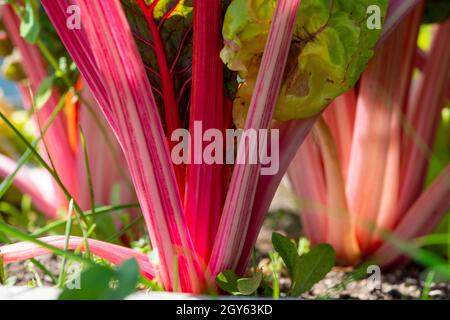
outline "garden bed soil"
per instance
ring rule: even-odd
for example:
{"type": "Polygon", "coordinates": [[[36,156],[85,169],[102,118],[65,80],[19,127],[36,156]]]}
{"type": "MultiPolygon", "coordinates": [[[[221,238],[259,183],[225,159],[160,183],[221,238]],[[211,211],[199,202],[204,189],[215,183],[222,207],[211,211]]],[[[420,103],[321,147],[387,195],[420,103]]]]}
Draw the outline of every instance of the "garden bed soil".
{"type": "MultiPolygon", "coordinates": [[[[311,291],[301,297],[307,299],[355,299],[386,300],[413,299],[420,299],[424,289],[424,273],[422,269],[415,265],[410,265],[404,268],[381,274],[381,285],[379,289],[371,289],[367,279],[352,281],[345,286],[347,287],[342,287],[342,283],[345,282],[346,276],[353,270],[350,268],[335,268],[320,282],[313,287],[311,291]]],[[[38,285],[37,277],[39,277],[42,285],[47,287],[52,285],[51,278],[34,266],[27,262],[23,263],[15,263],[10,265],[6,268],[9,277],[16,277],[15,286],[34,286],[38,285]]],[[[429,289],[428,295],[429,299],[450,299],[450,283],[432,283],[429,289]]],[[[50,255],[36,258],[51,272],[57,276],[60,264],[60,258],[50,255]]],[[[286,291],[289,286],[289,279],[281,277],[280,284],[282,291],[286,291]]]]}

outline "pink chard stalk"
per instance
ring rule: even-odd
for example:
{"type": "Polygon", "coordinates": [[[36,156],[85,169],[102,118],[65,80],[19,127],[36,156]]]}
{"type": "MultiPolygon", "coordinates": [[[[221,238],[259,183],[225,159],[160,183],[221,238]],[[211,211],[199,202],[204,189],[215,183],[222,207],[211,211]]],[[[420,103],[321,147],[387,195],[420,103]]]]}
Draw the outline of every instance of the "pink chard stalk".
{"type": "Polygon", "coordinates": [[[393,241],[386,241],[387,237],[409,242],[432,231],[450,207],[450,166],[444,165],[440,174],[429,186],[424,185],[442,109],[448,101],[450,84],[449,70],[450,66],[449,44],[450,24],[448,20],[436,26],[431,48],[419,66],[417,39],[424,9],[422,1],[397,1],[390,9],[397,21],[385,22],[393,30],[387,30],[375,53],[375,57],[361,78],[357,88],[336,99],[314,128],[313,133],[299,150],[289,170],[289,175],[301,207],[302,219],[306,232],[315,243],[327,242],[333,245],[342,264],[355,264],[363,260],[370,258],[385,266],[393,266],[405,259],[393,241]],[[420,76],[413,73],[414,68],[420,68],[420,76]]]}
{"type": "MultiPolygon", "coordinates": [[[[403,6],[407,1],[392,1],[389,33],[378,47],[382,57],[374,60],[356,90],[352,89],[366,68],[381,33],[381,27],[388,5],[386,0],[335,1],[297,0],[284,1],[234,0],[226,4],[219,0],[176,1],[117,0],[40,0],[66,49],[77,66],[96,103],[89,103],[99,109],[123,153],[145,221],[153,251],[152,259],[127,249],[94,240],[87,241],[93,253],[114,263],[120,262],[127,256],[137,258],[143,274],[158,281],[166,290],[199,293],[215,290],[214,279],[222,270],[231,269],[244,273],[262,223],[278,186],[296,152],[317,120],[316,128],[296,157],[291,172],[296,190],[324,205],[332,202],[349,216],[361,207],[368,218],[375,215],[377,202],[392,211],[393,200],[389,198],[369,202],[360,177],[361,168],[376,161],[375,155],[387,153],[388,145],[404,143],[386,138],[388,130],[370,147],[357,146],[368,130],[379,132],[382,124],[394,131],[400,130],[393,115],[401,112],[407,100],[414,50],[404,51],[401,45],[412,36],[402,38],[416,17],[409,18],[413,8],[403,6]],[[259,137],[259,148],[280,156],[275,174],[262,175],[263,164],[242,161],[235,164],[204,163],[198,149],[207,149],[214,138],[236,128],[243,128],[245,132],[272,129],[268,137],[259,137]],[[69,29],[68,24],[73,6],[78,9],[81,26],[69,29]],[[375,5],[378,28],[369,28],[370,5],[375,5]],[[180,131],[190,137],[187,149],[179,148],[180,131]],[[213,129],[216,135],[206,142],[200,138],[206,129],[213,129]],[[381,72],[376,66],[387,57],[390,70],[381,72]],[[339,105],[340,111],[323,111],[333,100],[346,92],[332,104],[339,105]],[[406,74],[401,82],[390,76],[394,74],[406,74]],[[174,155],[180,155],[189,161],[174,162],[174,155]],[[386,103],[393,107],[388,112],[381,108],[386,103]],[[386,91],[375,90],[379,82],[386,91]],[[340,140],[335,143],[335,133],[340,133],[340,140]],[[374,101],[374,108],[369,108],[369,101],[374,101]]],[[[332,218],[308,215],[304,225],[314,241],[331,242],[342,257],[355,261],[360,253],[359,241],[369,248],[373,237],[345,221],[333,220],[337,228],[327,228],[332,218]]],[[[42,248],[26,243],[8,245],[0,249],[6,263],[42,254],[42,248]]],[[[236,159],[249,159],[261,150],[244,141],[238,144],[236,159]]],[[[399,156],[393,151],[387,166],[377,166],[373,173],[396,169],[401,179],[409,179],[407,173],[393,167],[399,156]]],[[[434,212],[428,201],[421,201],[415,206],[405,202],[415,213],[426,209],[434,212]]],[[[431,139],[430,126],[435,125],[416,118],[417,125],[431,139]]],[[[58,247],[62,246],[60,237],[39,239],[58,247]]],[[[77,154],[70,150],[74,168],[56,170],[77,172],[77,154]]],[[[96,141],[93,125],[87,123],[85,133],[96,141]]],[[[80,244],[80,239],[71,236],[69,250],[80,244]]],[[[445,48],[438,47],[431,52],[439,57],[445,48]]],[[[413,155],[416,147],[406,143],[404,147],[413,155]]],[[[375,185],[372,193],[381,197],[380,185],[375,185]]],[[[421,92],[421,99],[433,99],[425,92],[421,92]]],[[[314,206],[304,211],[313,213],[319,210],[314,206]]],[[[94,177],[102,167],[92,168],[94,177]]],[[[439,72],[433,68],[428,73],[439,72]]]]}
{"type": "MultiPolygon", "coordinates": [[[[166,290],[181,290],[187,292],[201,292],[207,289],[213,276],[222,270],[207,266],[211,252],[217,252],[222,265],[235,265],[236,255],[230,254],[236,249],[231,245],[214,249],[218,243],[216,232],[228,224],[235,225],[239,220],[239,211],[222,210],[225,194],[234,194],[232,186],[226,190],[210,190],[211,194],[205,193],[213,181],[224,179],[228,173],[228,167],[216,165],[210,166],[194,163],[186,168],[185,179],[185,190],[179,187],[179,177],[172,163],[168,141],[172,132],[168,114],[174,112],[179,118],[179,123],[185,122],[177,111],[183,109],[183,96],[179,96],[177,110],[170,110],[173,100],[161,99],[160,94],[171,90],[168,86],[177,86],[177,82],[170,83],[162,78],[168,78],[164,64],[177,65],[180,53],[175,54],[174,62],[158,58],[155,66],[144,64],[146,57],[141,57],[131,28],[125,14],[129,15],[131,10],[138,10],[136,15],[142,13],[150,31],[150,47],[154,48],[157,56],[158,38],[164,35],[160,27],[155,34],[153,24],[170,23],[171,12],[183,11],[187,13],[192,9],[179,3],[165,15],[159,16],[161,8],[156,4],[126,2],[123,6],[117,1],[87,1],[65,2],[42,1],[60,36],[86,79],[102,78],[102,83],[91,89],[124,151],[146,222],[153,247],[158,254],[155,263],[155,274],[166,290]],[[64,17],[67,5],[76,4],[91,18],[83,20],[83,28],[79,30],[67,30],[64,17]],[[158,86],[148,74],[155,75],[154,67],[158,72],[158,86]],[[79,41],[83,50],[75,49],[74,41],[79,41]],[[162,103],[165,112],[161,115],[158,103],[162,103]],[[204,219],[205,225],[199,224],[198,219],[204,219]],[[85,57],[84,52],[89,52],[91,56],[85,57]]],[[[221,1],[199,1],[193,9],[193,47],[190,105],[190,127],[194,138],[196,134],[194,123],[198,120],[207,128],[226,129],[230,118],[220,106],[229,104],[228,99],[224,94],[222,63],[219,58],[221,19],[221,1]],[[216,113],[209,110],[211,104],[218,106],[216,113]],[[208,20],[214,24],[206,28],[208,20]],[[205,89],[211,95],[204,95],[205,89]]],[[[275,57],[282,53],[286,58],[299,1],[280,5],[274,17],[273,49],[275,57]]],[[[275,89],[253,107],[257,113],[251,126],[257,128],[268,128],[271,115],[263,112],[264,108],[274,108],[279,89],[275,89]]],[[[266,86],[273,81],[281,81],[282,69],[275,67],[269,56],[262,60],[269,65],[268,73],[260,77],[261,84],[266,86]],[[262,81],[265,76],[271,81],[262,81]]],[[[255,177],[256,167],[243,164],[242,169],[255,177]]],[[[247,207],[252,203],[251,199],[237,199],[247,207]]],[[[141,38],[140,46],[148,44],[141,38]]],[[[172,75],[176,73],[173,68],[169,68],[172,75]]],[[[225,187],[225,181],[218,184],[225,187]]]]}

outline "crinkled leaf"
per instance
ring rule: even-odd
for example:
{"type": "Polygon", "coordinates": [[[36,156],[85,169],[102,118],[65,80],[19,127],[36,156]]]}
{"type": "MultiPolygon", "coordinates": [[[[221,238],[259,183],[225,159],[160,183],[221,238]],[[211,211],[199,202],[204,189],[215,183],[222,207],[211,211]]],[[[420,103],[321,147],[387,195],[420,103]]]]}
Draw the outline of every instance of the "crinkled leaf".
{"type": "Polygon", "coordinates": [[[248,67],[252,64],[254,59],[263,52],[268,34],[272,17],[274,13],[276,5],[276,1],[272,0],[233,0],[229,6],[226,13],[223,26],[223,35],[225,42],[225,46],[221,53],[221,58],[227,65],[229,69],[240,72],[241,76],[245,77],[248,71],[248,67]]]}
{"type": "MultiPolygon", "coordinates": [[[[368,15],[367,8],[372,5],[378,5],[384,18],[387,6],[387,0],[361,0],[357,1],[339,0],[303,0],[301,4],[282,88],[274,117],[279,120],[285,120],[309,117],[318,113],[335,98],[353,86],[359,78],[373,54],[373,50],[382,30],[370,30],[367,26],[368,15]]],[[[225,46],[221,53],[222,59],[230,69],[240,72],[241,77],[245,78],[245,84],[240,87],[234,105],[234,118],[237,125],[242,127],[251,98],[260,62],[275,6],[276,0],[234,0],[229,7],[225,16],[223,31],[225,46]]]]}

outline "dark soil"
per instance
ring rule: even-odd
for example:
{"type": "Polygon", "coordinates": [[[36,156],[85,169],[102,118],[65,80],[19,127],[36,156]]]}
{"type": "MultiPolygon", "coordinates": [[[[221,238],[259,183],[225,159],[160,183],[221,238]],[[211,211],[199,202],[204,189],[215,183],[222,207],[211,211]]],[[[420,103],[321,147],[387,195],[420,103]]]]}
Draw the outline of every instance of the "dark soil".
{"type": "MultiPolygon", "coordinates": [[[[355,281],[351,281],[344,285],[351,269],[336,268],[328,274],[326,278],[312,288],[310,292],[302,296],[302,298],[309,299],[360,299],[381,300],[418,299],[422,297],[424,286],[424,274],[420,267],[413,265],[387,273],[382,273],[381,278],[381,288],[371,289],[367,279],[355,281]]],[[[7,268],[8,277],[16,277],[15,285],[30,286],[38,286],[39,281],[46,286],[53,286],[51,278],[43,273],[43,272],[28,261],[24,263],[17,263],[9,265],[7,268]],[[40,280],[35,280],[39,277],[40,280]]],[[[432,283],[429,289],[428,296],[429,299],[450,299],[450,283],[432,283]]],[[[50,271],[57,277],[60,264],[60,259],[51,255],[47,255],[37,259],[50,271]]],[[[290,284],[289,279],[282,277],[280,281],[281,290],[286,292],[290,284]]]]}
{"type": "MultiPolygon", "coordinates": [[[[311,291],[302,297],[306,299],[350,299],[391,300],[414,299],[421,299],[424,289],[425,280],[424,274],[420,267],[413,265],[387,273],[382,273],[381,278],[381,284],[379,288],[371,289],[368,279],[346,282],[351,269],[336,268],[328,274],[326,278],[313,287],[311,291]]],[[[8,266],[7,269],[8,276],[16,278],[15,285],[30,286],[39,286],[39,281],[45,286],[53,286],[51,278],[43,273],[43,272],[28,261],[24,263],[15,263],[8,266]]],[[[429,289],[428,296],[429,299],[450,299],[450,283],[432,283],[429,289]]],[[[40,262],[57,277],[60,265],[60,258],[51,255],[47,255],[36,259],[40,262]]],[[[280,280],[280,286],[282,291],[287,292],[291,281],[283,276],[280,280]]],[[[262,264],[268,259],[263,259],[262,264]]]]}
{"type": "MultiPolygon", "coordinates": [[[[7,277],[15,279],[14,280],[13,284],[19,286],[40,286],[39,281],[44,286],[53,286],[51,277],[47,275],[40,269],[30,261],[23,262],[10,264],[6,268],[7,277]]],[[[46,255],[35,259],[39,262],[50,272],[57,278],[60,268],[61,260],[59,257],[52,255],[46,255]]]]}
{"type": "MultiPolygon", "coordinates": [[[[387,272],[381,272],[381,285],[373,289],[368,279],[353,281],[348,281],[352,268],[335,268],[327,275],[325,279],[313,287],[311,291],[302,297],[309,299],[321,298],[344,299],[396,300],[401,299],[421,299],[424,291],[426,275],[426,272],[419,266],[412,264],[405,267],[387,272]]],[[[301,229],[299,216],[290,210],[277,210],[269,214],[260,233],[256,246],[257,258],[260,267],[270,262],[267,258],[268,253],[272,248],[271,238],[272,232],[280,232],[293,239],[297,239],[301,236],[300,231],[301,229]]],[[[428,299],[450,299],[450,283],[436,281],[428,289],[428,299]]],[[[290,280],[286,278],[280,278],[280,287],[287,293],[290,284],[290,280]]]]}
{"type": "MultiPolygon", "coordinates": [[[[342,299],[387,300],[421,299],[424,291],[425,281],[424,273],[421,268],[415,265],[410,265],[408,267],[381,274],[381,283],[379,287],[371,290],[369,280],[365,279],[351,282],[347,284],[345,288],[340,287],[349,271],[336,268],[328,274],[326,278],[315,286],[304,298],[315,298],[323,296],[327,298],[342,299]]],[[[427,297],[429,299],[450,299],[450,283],[431,283],[427,297]]]]}
{"type": "MultiPolygon", "coordinates": [[[[378,288],[372,289],[368,279],[353,281],[348,281],[348,276],[352,268],[335,268],[319,283],[314,286],[310,292],[301,297],[307,299],[367,299],[376,300],[421,299],[424,293],[426,273],[420,266],[412,265],[388,272],[381,272],[381,282],[378,288]]],[[[292,213],[281,211],[270,214],[259,236],[256,248],[259,267],[264,268],[269,262],[267,255],[272,248],[271,235],[273,231],[281,232],[292,238],[299,238],[300,225],[298,216],[292,213]]],[[[8,276],[15,278],[14,285],[47,286],[53,286],[52,279],[29,261],[12,264],[6,267],[8,276]]],[[[428,289],[427,299],[450,299],[450,283],[438,282],[430,285],[428,289]]],[[[61,263],[61,259],[52,255],[48,255],[37,258],[53,275],[58,276],[61,263]]],[[[282,276],[280,280],[280,288],[282,293],[288,291],[290,284],[290,279],[282,276]]]]}

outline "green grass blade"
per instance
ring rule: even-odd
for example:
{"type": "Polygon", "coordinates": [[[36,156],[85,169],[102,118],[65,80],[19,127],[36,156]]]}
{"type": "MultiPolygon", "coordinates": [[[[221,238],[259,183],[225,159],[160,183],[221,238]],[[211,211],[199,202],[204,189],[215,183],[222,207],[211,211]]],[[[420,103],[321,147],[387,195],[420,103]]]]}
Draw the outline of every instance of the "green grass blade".
{"type": "MultiPolygon", "coordinates": [[[[128,204],[113,206],[107,206],[96,208],[95,212],[95,216],[99,216],[101,215],[108,214],[126,209],[135,208],[140,208],[139,204],[128,204]]],[[[68,219],[62,219],[53,222],[39,229],[34,231],[31,235],[34,237],[38,237],[43,235],[66,224],[68,219]]],[[[94,213],[90,210],[83,213],[88,217],[94,213]]]]}
{"type": "MultiPolygon", "coordinates": [[[[11,186],[15,177],[20,170],[25,164],[29,162],[33,155],[32,149],[36,148],[43,135],[42,134],[36,139],[31,144],[32,148],[28,148],[20,158],[17,164],[17,166],[13,173],[4,179],[0,185],[0,198],[2,198],[6,192],[11,186]]],[[[42,129],[42,133],[45,134],[50,126],[52,125],[57,116],[64,106],[65,94],[59,101],[56,107],[48,119],[45,125],[42,129]]],[[[0,112],[2,118],[4,119],[6,118],[3,113],[0,112]]]]}
{"type": "MultiPolygon", "coordinates": [[[[17,136],[31,151],[40,164],[49,172],[63,192],[68,200],[73,199],[72,195],[70,193],[64,185],[56,171],[52,169],[42,157],[36,149],[32,145],[23,135],[9,120],[1,111],[0,116],[3,120],[17,136]]],[[[74,202],[75,212],[77,212],[87,224],[89,224],[81,208],[75,200],[74,202]]]]}
{"type": "Polygon", "coordinates": [[[123,228],[116,233],[109,237],[106,241],[107,242],[111,242],[122,236],[124,234],[134,226],[143,220],[143,216],[141,215],[134,219],[128,224],[123,228]]]}
{"type": "MultiPolygon", "coordinates": [[[[65,234],[64,251],[68,250],[71,231],[72,224],[73,208],[73,201],[72,199],[69,203],[68,213],[67,215],[68,219],[67,220],[65,234]]],[[[58,282],[58,287],[60,287],[61,288],[64,283],[65,279],[65,272],[66,262],[66,257],[63,257],[61,264],[60,272],[58,282]]]]}
{"type": "Polygon", "coordinates": [[[446,245],[450,244],[449,234],[433,234],[425,236],[415,239],[415,243],[422,247],[428,246],[439,245],[446,245]]]}
{"type": "Polygon", "coordinates": [[[433,281],[435,274],[435,272],[433,271],[429,271],[427,275],[422,293],[421,298],[423,300],[428,300],[430,299],[429,294],[433,281]]]}
{"type": "Polygon", "coordinates": [[[86,259],[73,253],[69,251],[65,251],[56,247],[39,240],[10,226],[5,223],[0,221],[0,231],[10,236],[19,240],[33,243],[39,246],[48,250],[57,255],[71,259],[80,263],[84,263],[92,267],[94,264],[91,260],[86,259]]]}
{"type": "Polygon", "coordinates": [[[95,228],[95,224],[86,227],[83,223],[83,221],[77,211],[75,215],[75,216],[78,223],[81,229],[82,235],[84,240],[85,250],[85,254],[89,260],[91,258],[89,245],[88,238],[88,234],[92,232],[93,232],[93,228],[95,228]]]}
{"type": "MultiPolygon", "coordinates": [[[[2,198],[12,185],[15,177],[20,170],[25,164],[29,162],[32,157],[32,153],[28,148],[20,158],[15,169],[9,176],[4,179],[0,185],[0,198],[2,198]]],[[[35,144],[33,143],[34,148],[37,144],[38,143],[35,144]]]]}
{"type": "Polygon", "coordinates": [[[410,243],[398,238],[393,234],[385,231],[381,233],[384,239],[385,239],[394,245],[398,250],[407,255],[412,259],[423,266],[428,267],[432,269],[441,275],[449,279],[450,279],[450,269],[446,260],[445,260],[438,255],[430,251],[418,248],[416,244],[410,243]]]}
{"type": "Polygon", "coordinates": [[[92,216],[94,219],[94,224],[95,222],[95,196],[92,182],[92,178],[89,159],[86,145],[85,136],[83,131],[81,127],[79,128],[80,132],[80,139],[82,147],[84,158],[85,165],[86,169],[87,179],[89,191],[91,205],[91,209],[93,214],[92,216]]]}
{"type": "Polygon", "coordinates": [[[55,277],[44,265],[34,258],[31,258],[30,261],[31,263],[43,272],[43,273],[51,278],[52,282],[56,284],[57,283],[57,279],[55,277]]]}
{"type": "Polygon", "coordinates": [[[22,213],[14,206],[7,202],[0,202],[0,212],[7,214],[6,215],[14,216],[18,216],[22,213]]]}

